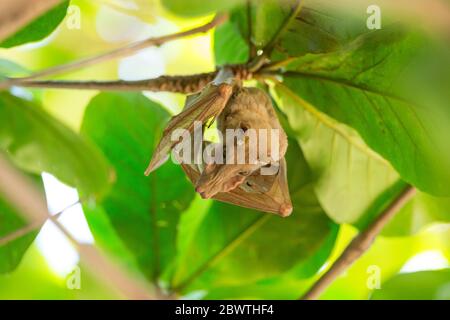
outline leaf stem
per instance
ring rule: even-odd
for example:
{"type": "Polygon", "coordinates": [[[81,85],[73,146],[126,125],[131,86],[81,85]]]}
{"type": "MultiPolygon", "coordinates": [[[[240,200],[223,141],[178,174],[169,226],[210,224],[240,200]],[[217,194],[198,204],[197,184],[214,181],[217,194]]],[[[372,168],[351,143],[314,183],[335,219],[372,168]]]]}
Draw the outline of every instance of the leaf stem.
{"type": "Polygon", "coordinates": [[[248,31],[247,40],[249,48],[249,61],[253,60],[256,56],[257,52],[255,44],[254,44],[252,39],[253,35],[252,16],[252,0],[247,0],[247,19],[248,31]]]}
{"type": "Polygon", "coordinates": [[[259,56],[258,56],[252,61],[250,71],[254,72],[260,69],[270,57],[271,54],[283,33],[285,32],[292,22],[298,15],[303,5],[304,0],[297,0],[291,12],[277,31],[271,39],[266,45],[263,50],[263,53],[259,56]]]}
{"type": "Polygon", "coordinates": [[[224,257],[234,250],[235,248],[252,234],[260,227],[266,223],[272,216],[270,215],[262,215],[255,220],[240,233],[236,235],[236,237],[232,239],[220,250],[212,256],[206,261],[196,270],[190,275],[180,283],[173,285],[171,289],[172,292],[179,294],[186,288],[190,285],[209,268],[213,266],[224,257]]]}
{"type": "Polygon", "coordinates": [[[303,300],[313,300],[318,298],[331,284],[335,279],[347,269],[370,248],[374,240],[384,227],[399,210],[405,204],[416,194],[416,190],[413,186],[408,186],[392,202],[366,229],[355,237],[346,248],[339,257],[333,264],[319,279],[300,299],[303,300]]]}
{"type": "Polygon", "coordinates": [[[288,28],[292,22],[298,15],[303,5],[304,0],[297,0],[295,5],[292,10],[291,13],[280,27],[277,32],[272,38],[268,44],[267,44],[263,50],[265,55],[269,57],[277,43],[282,35],[288,28]]]}

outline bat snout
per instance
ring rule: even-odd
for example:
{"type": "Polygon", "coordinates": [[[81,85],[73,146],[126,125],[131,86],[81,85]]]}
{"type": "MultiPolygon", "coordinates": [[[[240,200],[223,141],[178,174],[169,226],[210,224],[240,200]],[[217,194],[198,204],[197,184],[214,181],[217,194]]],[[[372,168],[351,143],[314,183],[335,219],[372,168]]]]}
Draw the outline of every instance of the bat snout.
{"type": "Polygon", "coordinates": [[[211,196],[204,192],[200,193],[199,193],[201,197],[201,198],[207,200],[205,199],[210,199],[211,197],[211,196]]]}
{"type": "Polygon", "coordinates": [[[197,186],[195,189],[195,190],[202,198],[203,199],[207,199],[211,198],[211,194],[210,196],[206,191],[203,186],[197,186]]]}

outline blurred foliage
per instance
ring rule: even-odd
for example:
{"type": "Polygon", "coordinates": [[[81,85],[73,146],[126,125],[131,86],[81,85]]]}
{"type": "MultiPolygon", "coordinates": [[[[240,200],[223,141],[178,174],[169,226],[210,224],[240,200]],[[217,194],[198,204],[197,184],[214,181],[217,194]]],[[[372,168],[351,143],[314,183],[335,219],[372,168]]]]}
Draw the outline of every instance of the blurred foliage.
{"type": "Polygon", "coordinates": [[[180,215],[188,206],[193,197],[193,191],[180,167],[169,163],[148,178],[143,175],[145,164],[150,158],[149,153],[155,148],[164,124],[168,119],[168,114],[162,107],[139,94],[101,94],[93,98],[86,111],[81,132],[97,144],[116,169],[116,182],[103,203],[104,208],[118,234],[135,258],[145,275],[151,280],[156,278],[174,260],[176,231],[180,215]]]}
{"type": "Polygon", "coordinates": [[[28,250],[23,260],[18,268],[13,273],[6,275],[0,277],[0,299],[4,300],[19,299],[55,299],[59,300],[68,299],[121,299],[122,297],[118,296],[108,287],[96,280],[96,276],[81,266],[81,288],[78,290],[69,290],[66,283],[67,279],[56,274],[53,271],[42,257],[41,253],[34,244],[28,250]]]}
{"type": "MultiPolygon", "coordinates": [[[[14,164],[28,174],[50,173],[79,191],[82,197],[96,195],[95,201],[84,201],[83,208],[96,243],[131,271],[139,270],[153,284],[184,297],[219,299],[296,299],[336,260],[354,235],[380,214],[409,182],[422,191],[404,206],[367,253],[327,289],[322,299],[448,299],[449,269],[403,273],[402,267],[420,252],[437,249],[446,260],[450,260],[450,205],[448,159],[449,98],[450,50],[438,31],[433,35],[419,27],[404,27],[401,15],[387,8],[383,12],[383,30],[369,31],[366,26],[368,0],[361,1],[353,7],[336,7],[330,0],[308,1],[286,29],[284,23],[289,17],[294,0],[271,0],[261,1],[107,0],[96,2],[72,0],[81,10],[81,29],[71,29],[63,20],[69,0],[47,13],[4,42],[1,47],[19,47],[0,51],[0,77],[26,75],[32,71],[94,55],[151,36],[167,34],[207,22],[215,12],[230,12],[230,19],[213,32],[148,49],[129,58],[105,63],[57,77],[79,79],[137,79],[167,74],[186,74],[210,71],[217,65],[248,62],[250,41],[256,50],[263,49],[278,33],[280,37],[271,54],[272,65],[268,72],[283,72],[261,87],[269,90],[275,100],[283,124],[291,139],[287,157],[290,188],[295,210],[292,216],[285,219],[225,204],[198,199],[180,168],[169,162],[148,178],[143,173],[171,111],[179,111],[185,97],[171,94],[106,93],[60,90],[25,90],[16,88],[0,94],[0,148],[14,164]],[[372,290],[366,285],[372,265],[381,269],[381,290],[372,290]]],[[[67,290],[64,277],[55,276],[33,243],[37,230],[0,247],[0,278],[0,298],[50,299],[117,298],[106,285],[83,269],[82,290],[67,290]]],[[[0,238],[26,225],[19,213],[0,198],[0,238]]]]}
{"type": "Polygon", "coordinates": [[[61,3],[33,21],[15,34],[0,43],[0,47],[9,48],[20,45],[41,40],[51,34],[61,22],[66,15],[67,9],[70,3],[70,0],[66,0],[61,3]]]}
{"type": "Polygon", "coordinates": [[[232,8],[234,6],[241,3],[245,3],[245,0],[230,0],[226,1],[216,0],[205,1],[201,0],[182,1],[178,0],[161,0],[163,6],[172,12],[178,15],[187,17],[192,16],[196,16],[203,15],[232,8]]]}
{"type": "Polygon", "coordinates": [[[376,199],[378,195],[391,186],[398,180],[398,176],[390,164],[369,148],[354,130],[320,112],[280,83],[276,88],[277,99],[280,109],[285,112],[296,137],[298,138],[316,180],[316,193],[332,218],[339,223],[355,223],[363,219],[365,215],[369,215],[368,208],[376,199]],[[355,199],[350,203],[338,201],[342,199],[355,199]]]}
{"type": "MultiPolygon", "coordinates": [[[[16,269],[26,251],[33,241],[38,232],[36,231],[26,234],[26,235],[15,240],[0,246],[0,274],[11,272],[16,269]]],[[[19,212],[14,208],[4,199],[0,196],[0,238],[7,236],[20,229],[26,226],[27,222],[21,217],[19,212]]]]}
{"type": "Polygon", "coordinates": [[[450,300],[450,269],[444,269],[442,270],[417,272],[398,275],[392,278],[384,284],[382,289],[374,292],[370,299],[377,300],[450,300]],[[411,284],[413,284],[414,289],[411,291],[411,284]]]}
{"type": "Polygon", "coordinates": [[[99,151],[92,145],[54,119],[41,109],[38,105],[26,100],[18,98],[10,94],[2,92],[0,96],[0,116],[2,123],[0,130],[0,149],[6,152],[9,158],[19,167],[31,173],[40,174],[44,172],[51,173],[67,184],[76,187],[86,196],[100,196],[105,193],[109,185],[110,175],[108,164],[99,151]]]}
{"type": "MultiPolygon", "coordinates": [[[[11,238],[0,246],[0,274],[5,274],[13,272],[19,265],[24,255],[35,239],[40,229],[38,226],[29,230],[20,236],[21,237],[11,238]]],[[[19,231],[26,227],[29,224],[19,211],[9,203],[10,202],[1,195],[0,196],[0,239],[7,239],[17,231],[19,231]]],[[[39,176],[27,173],[26,176],[29,181],[44,195],[44,189],[41,177],[39,176]]]]}

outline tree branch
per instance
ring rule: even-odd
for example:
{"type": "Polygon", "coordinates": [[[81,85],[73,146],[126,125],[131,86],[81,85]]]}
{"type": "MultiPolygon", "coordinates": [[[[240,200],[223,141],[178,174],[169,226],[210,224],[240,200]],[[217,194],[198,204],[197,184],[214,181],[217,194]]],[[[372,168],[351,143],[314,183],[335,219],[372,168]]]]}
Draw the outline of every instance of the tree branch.
{"type": "MultiPolygon", "coordinates": [[[[213,72],[182,76],[162,76],[157,78],[137,81],[125,81],[121,80],[109,81],[94,81],[38,80],[15,79],[14,86],[34,88],[61,89],[95,90],[112,91],[150,91],[159,92],[161,91],[188,94],[198,92],[214,79],[218,71],[213,72]]],[[[252,78],[253,74],[247,70],[248,68],[246,64],[241,65],[235,65],[227,66],[234,74],[237,80],[248,80],[252,78]]],[[[14,85],[10,83],[0,83],[0,90],[14,85]]]]}
{"type": "Polygon", "coordinates": [[[124,81],[120,80],[114,81],[89,81],[41,80],[26,80],[16,81],[15,86],[33,88],[62,89],[94,90],[111,91],[160,91],[184,93],[187,94],[197,92],[214,79],[216,72],[184,76],[163,76],[153,79],[134,81],[124,81]]]}
{"type": "Polygon", "coordinates": [[[159,46],[165,43],[185,37],[201,33],[204,33],[217,26],[225,22],[228,17],[224,14],[216,16],[212,21],[202,26],[185,31],[177,33],[156,38],[151,38],[131,44],[127,46],[96,56],[66,64],[49,68],[33,74],[29,76],[20,78],[15,78],[8,79],[1,83],[0,84],[0,89],[20,84],[27,80],[42,78],[47,76],[54,75],[92,65],[116,58],[125,57],[145,48],[153,46],[159,46]]]}
{"type": "Polygon", "coordinates": [[[1,41],[19,30],[33,20],[61,2],[61,0],[2,0],[0,3],[0,41],[1,41]]]}
{"type": "Polygon", "coordinates": [[[321,277],[301,298],[303,300],[312,300],[317,299],[326,288],[342,273],[347,269],[360,257],[369,249],[376,237],[390,220],[402,207],[406,203],[415,195],[416,189],[409,185],[385,210],[382,214],[377,217],[366,229],[353,239],[340,256],[333,264],[328,271],[324,273],[321,277]]]}
{"type": "Polygon", "coordinates": [[[0,155],[0,191],[12,205],[16,207],[26,220],[33,224],[51,219],[55,224],[76,247],[82,260],[91,271],[106,284],[110,285],[127,298],[136,299],[153,299],[148,290],[142,282],[133,277],[120,268],[113,262],[98,251],[95,247],[78,243],[76,240],[53,216],[49,215],[45,201],[41,195],[27,179],[15,169],[0,155]]]}

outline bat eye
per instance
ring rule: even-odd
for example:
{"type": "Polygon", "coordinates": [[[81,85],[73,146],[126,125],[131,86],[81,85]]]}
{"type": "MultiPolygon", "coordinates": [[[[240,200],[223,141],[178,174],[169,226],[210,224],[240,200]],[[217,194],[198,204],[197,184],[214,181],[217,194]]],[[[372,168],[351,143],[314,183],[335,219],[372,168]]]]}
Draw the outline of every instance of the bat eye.
{"type": "Polygon", "coordinates": [[[239,175],[243,176],[247,176],[251,173],[248,171],[241,171],[240,170],[239,175]]]}

